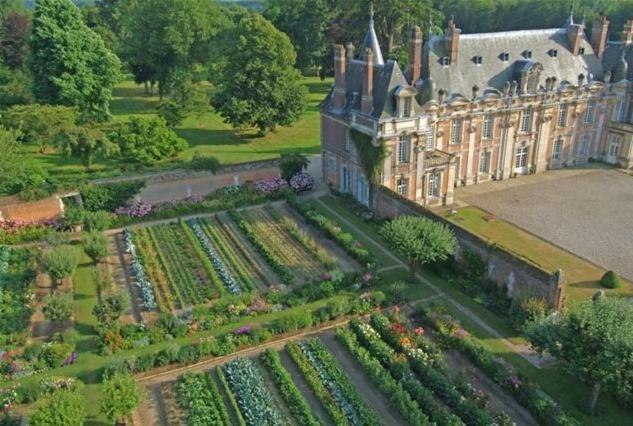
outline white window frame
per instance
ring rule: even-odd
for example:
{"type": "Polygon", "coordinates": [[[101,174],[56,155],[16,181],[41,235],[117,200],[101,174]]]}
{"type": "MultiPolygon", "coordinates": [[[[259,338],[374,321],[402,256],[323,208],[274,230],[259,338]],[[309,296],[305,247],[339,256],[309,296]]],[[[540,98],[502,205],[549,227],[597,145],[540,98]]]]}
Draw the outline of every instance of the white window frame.
{"type": "Polygon", "coordinates": [[[587,108],[585,113],[584,122],[586,124],[593,124],[594,120],[595,110],[595,102],[592,101],[587,103],[587,108]]]}
{"type": "Polygon", "coordinates": [[[589,145],[590,139],[589,135],[585,134],[583,135],[582,135],[579,141],[578,154],[578,156],[582,157],[586,157],[588,155],[589,149],[589,145]]]}
{"type": "Polygon", "coordinates": [[[527,167],[528,161],[529,151],[529,147],[527,146],[520,146],[516,151],[515,168],[517,169],[521,169],[527,167]]]}
{"type": "Polygon", "coordinates": [[[411,140],[411,136],[403,132],[399,137],[398,143],[397,156],[397,163],[409,163],[410,161],[411,140]]]}
{"type": "Polygon", "coordinates": [[[406,118],[410,118],[412,116],[412,112],[413,104],[411,95],[406,97],[402,100],[403,103],[403,108],[402,117],[406,118]]]}
{"type": "Polygon", "coordinates": [[[527,109],[523,111],[521,119],[521,126],[520,131],[524,133],[527,133],[531,131],[532,125],[532,112],[531,108],[528,107],[527,109]]]}
{"type": "Polygon", "coordinates": [[[626,103],[625,96],[618,96],[618,100],[614,110],[613,113],[613,121],[619,123],[624,121],[625,117],[626,107],[626,103]]]}
{"type": "Polygon", "coordinates": [[[555,160],[560,161],[562,157],[563,148],[564,142],[562,137],[557,137],[554,141],[554,143],[552,153],[552,160],[555,160]]]}
{"type": "Polygon", "coordinates": [[[621,146],[622,140],[619,135],[614,135],[612,134],[609,139],[609,145],[607,148],[607,154],[608,156],[612,156],[617,158],[620,153],[621,146]]]}
{"type": "Polygon", "coordinates": [[[347,130],[345,136],[345,142],[344,149],[347,153],[351,152],[352,143],[352,139],[350,130],[347,130]]]}
{"type": "Polygon", "coordinates": [[[431,131],[427,133],[426,138],[426,143],[425,150],[428,151],[434,151],[435,147],[435,135],[433,131],[431,131]]]}
{"type": "Polygon", "coordinates": [[[462,140],[463,124],[463,120],[461,119],[455,119],[452,121],[451,128],[451,144],[461,144],[462,140]]]}
{"type": "Polygon", "coordinates": [[[409,178],[401,177],[399,177],[396,182],[396,192],[400,195],[404,197],[408,198],[409,190],[409,178]]]}
{"type": "Polygon", "coordinates": [[[480,156],[479,167],[479,173],[483,173],[485,174],[490,173],[491,156],[491,152],[487,150],[481,152],[480,156]]]}
{"type": "Polygon", "coordinates": [[[428,184],[428,191],[427,193],[429,197],[439,197],[441,188],[441,172],[437,171],[432,171],[428,176],[429,181],[428,184]]]}
{"type": "Polygon", "coordinates": [[[484,117],[482,133],[482,138],[487,139],[492,139],[494,135],[494,115],[492,114],[488,114],[484,116],[484,117]]]}
{"type": "Polygon", "coordinates": [[[559,109],[559,111],[557,119],[557,127],[561,128],[566,127],[568,119],[568,104],[566,103],[561,103],[559,109]]]}

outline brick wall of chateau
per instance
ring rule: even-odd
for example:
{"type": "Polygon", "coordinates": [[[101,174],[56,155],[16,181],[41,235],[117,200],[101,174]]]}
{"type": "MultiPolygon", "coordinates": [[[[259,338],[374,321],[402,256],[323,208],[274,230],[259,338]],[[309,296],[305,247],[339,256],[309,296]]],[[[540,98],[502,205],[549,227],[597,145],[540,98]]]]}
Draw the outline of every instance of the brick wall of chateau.
{"type": "Polygon", "coordinates": [[[564,275],[562,271],[558,273],[551,273],[542,269],[517,255],[502,248],[491,245],[486,241],[425,208],[401,197],[395,193],[385,188],[379,188],[374,194],[372,202],[374,211],[380,216],[392,218],[404,215],[420,215],[445,224],[453,230],[460,244],[460,250],[466,249],[474,251],[487,261],[489,277],[501,285],[507,286],[509,294],[512,298],[521,298],[531,296],[543,297],[548,300],[553,308],[557,309],[561,307],[564,295],[563,293],[564,275]]]}

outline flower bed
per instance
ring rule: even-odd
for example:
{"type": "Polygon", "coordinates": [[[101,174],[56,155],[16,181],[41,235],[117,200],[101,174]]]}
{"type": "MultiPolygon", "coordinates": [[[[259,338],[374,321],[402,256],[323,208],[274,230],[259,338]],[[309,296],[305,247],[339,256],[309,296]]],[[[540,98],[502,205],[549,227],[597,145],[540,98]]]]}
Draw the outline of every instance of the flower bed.
{"type": "Polygon", "coordinates": [[[254,365],[252,361],[242,358],[238,358],[223,366],[227,381],[238,403],[241,412],[247,424],[254,426],[267,425],[284,425],[284,421],[273,400],[272,396],[266,387],[260,373],[254,365]]]}
{"type": "Polygon", "coordinates": [[[195,218],[187,222],[198,239],[209,259],[212,263],[216,271],[231,294],[239,294],[241,290],[238,284],[226,267],[224,263],[214,248],[211,242],[195,218]]]}
{"type": "Polygon", "coordinates": [[[137,255],[136,251],[136,247],[133,241],[131,229],[125,228],[123,232],[126,252],[130,254],[132,261],[131,267],[134,275],[136,285],[140,288],[143,305],[147,310],[157,309],[153,286],[146,277],[144,268],[137,255]]]}
{"type": "Polygon", "coordinates": [[[544,424],[557,425],[572,425],[577,423],[574,419],[567,415],[559,405],[535,383],[531,383],[522,375],[515,372],[505,363],[496,357],[493,353],[471,339],[458,322],[449,315],[439,311],[432,311],[424,307],[421,312],[423,318],[427,320],[439,334],[445,344],[450,347],[459,350],[491,379],[508,392],[523,406],[531,412],[534,417],[544,424]]]}
{"type": "Polygon", "coordinates": [[[193,426],[204,426],[209,425],[230,426],[231,424],[229,415],[218,389],[212,377],[208,373],[196,374],[188,373],[178,378],[176,386],[176,398],[181,408],[186,414],[187,424],[193,426]]]}
{"type": "Polygon", "coordinates": [[[256,181],[255,186],[256,190],[261,193],[266,195],[270,195],[281,191],[288,188],[288,184],[285,180],[280,177],[271,177],[256,181]]]}
{"type": "MultiPolygon", "coordinates": [[[[28,250],[14,247],[0,246],[0,350],[5,350],[22,343],[28,334],[30,318],[33,311],[32,304],[34,296],[30,290],[30,286],[34,277],[34,273],[30,264],[32,255],[28,250]]],[[[0,365],[0,370],[4,366],[0,365]]]]}
{"type": "Polygon", "coordinates": [[[303,192],[312,190],[314,188],[315,182],[314,178],[310,174],[306,173],[298,173],[291,178],[289,183],[291,188],[296,192],[303,192]]]}
{"type": "Polygon", "coordinates": [[[299,425],[317,426],[322,424],[313,414],[309,405],[293,381],[289,373],[283,366],[278,352],[272,349],[268,349],[259,357],[263,364],[267,369],[292,415],[299,425]]]}

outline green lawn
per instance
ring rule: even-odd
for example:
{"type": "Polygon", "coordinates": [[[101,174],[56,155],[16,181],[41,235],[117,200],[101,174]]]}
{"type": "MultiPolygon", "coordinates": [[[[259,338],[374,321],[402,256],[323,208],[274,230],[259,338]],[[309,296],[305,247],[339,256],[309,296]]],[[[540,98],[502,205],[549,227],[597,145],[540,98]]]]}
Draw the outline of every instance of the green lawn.
{"type": "MultiPolygon", "coordinates": [[[[600,268],[521,229],[505,221],[491,216],[485,212],[474,207],[466,207],[458,210],[456,215],[445,214],[446,218],[456,224],[480,236],[491,243],[499,245],[547,271],[553,272],[559,269],[563,270],[567,278],[566,294],[569,299],[574,300],[590,298],[598,289],[603,289],[597,282],[605,271],[600,268]]],[[[604,289],[607,294],[626,296],[633,296],[633,284],[625,282],[621,289],[613,290],[604,289]]]]}
{"type": "MultiPolygon", "coordinates": [[[[175,131],[189,142],[190,147],[178,158],[169,160],[157,165],[155,169],[175,167],[190,159],[196,152],[217,157],[221,162],[228,164],[275,158],[284,153],[299,152],[306,154],[318,154],[320,150],[319,104],[325,97],[331,84],[330,80],[323,81],[313,77],[302,80],[309,91],[308,104],[299,121],[289,127],[280,128],[262,137],[258,136],[254,129],[237,130],[224,123],[219,115],[211,111],[199,116],[190,116],[175,131]]],[[[66,158],[62,155],[53,151],[43,154],[38,153],[36,146],[28,146],[29,161],[42,167],[61,180],[68,182],[83,179],[117,175],[125,172],[126,167],[116,160],[100,160],[95,163],[92,171],[88,174],[77,160],[66,158]]],[[[111,108],[115,123],[125,121],[132,115],[145,116],[155,115],[159,100],[158,96],[146,96],[143,87],[135,84],[130,80],[115,86],[111,108]]]]}

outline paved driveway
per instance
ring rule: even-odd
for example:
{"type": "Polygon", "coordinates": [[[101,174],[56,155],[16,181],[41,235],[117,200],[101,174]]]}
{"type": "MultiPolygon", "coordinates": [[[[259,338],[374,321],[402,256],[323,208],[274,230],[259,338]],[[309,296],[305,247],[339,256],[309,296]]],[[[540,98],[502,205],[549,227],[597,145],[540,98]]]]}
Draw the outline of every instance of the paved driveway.
{"type": "Polygon", "coordinates": [[[458,189],[455,196],[458,200],[485,210],[597,264],[615,271],[633,281],[633,177],[612,169],[594,168],[585,170],[573,169],[552,171],[537,175],[497,182],[492,182],[458,189]]]}

